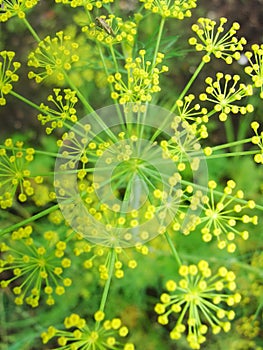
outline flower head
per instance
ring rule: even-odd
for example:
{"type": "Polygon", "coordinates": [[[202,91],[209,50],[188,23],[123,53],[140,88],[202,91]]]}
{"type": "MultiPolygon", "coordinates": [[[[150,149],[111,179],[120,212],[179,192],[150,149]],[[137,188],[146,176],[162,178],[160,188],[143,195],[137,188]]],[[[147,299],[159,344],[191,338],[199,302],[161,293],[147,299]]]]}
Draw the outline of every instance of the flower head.
{"type": "Polygon", "coordinates": [[[0,208],[5,209],[12,206],[14,196],[18,192],[18,198],[21,202],[25,202],[29,196],[34,195],[34,190],[32,180],[37,184],[42,183],[43,179],[41,176],[32,177],[29,168],[29,164],[33,161],[35,150],[32,148],[23,148],[23,142],[19,142],[13,143],[12,139],[5,139],[4,145],[0,145],[0,208]]]}
{"type": "Polygon", "coordinates": [[[255,205],[254,201],[250,200],[241,203],[237,200],[242,200],[244,195],[243,191],[239,190],[234,193],[234,190],[236,185],[233,180],[229,180],[226,187],[224,189],[224,193],[218,201],[215,200],[217,195],[215,189],[217,185],[214,181],[209,181],[208,186],[210,190],[210,197],[206,196],[203,196],[200,203],[202,205],[204,212],[204,216],[200,218],[200,225],[203,226],[201,230],[203,240],[206,242],[210,242],[213,238],[217,239],[219,249],[227,248],[228,252],[232,253],[236,250],[236,245],[233,240],[238,236],[239,236],[245,240],[247,240],[249,236],[248,230],[240,231],[237,226],[239,221],[245,224],[251,223],[255,225],[257,224],[257,216],[250,217],[250,216],[244,213],[241,217],[241,212],[247,209],[253,209],[255,205]]]}
{"type": "Polygon", "coordinates": [[[46,297],[46,303],[52,306],[55,302],[53,294],[61,295],[65,293],[65,287],[71,286],[71,279],[63,277],[64,270],[70,267],[71,263],[70,259],[65,257],[66,243],[59,240],[57,234],[52,231],[46,231],[43,236],[45,241],[41,245],[38,240],[34,239],[33,234],[32,226],[27,226],[12,232],[10,243],[1,243],[0,250],[3,255],[1,262],[1,273],[5,275],[1,279],[1,287],[4,288],[11,286],[13,291],[16,296],[15,301],[16,305],[21,305],[25,302],[33,307],[38,307],[42,292],[46,297]],[[10,277],[10,271],[12,274],[10,277]]]}
{"type": "Polygon", "coordinates": [[[251,126],[255,133],[251,140],[253,144],[256,144],[259,148],[259,153],[257,153],[254,157],[255,162],[259,164],[263,164],[263,131],[259,132],[261,133],[258,132],[259,126],[260,126],[258,122],[253,122],[252,121],[251,126]]]}
{"type": "Polygon", "coordinates": [[[2,106],[6,104],[6,100],[4,96],[8,94],[12,89],[12,85],[13,83],[18,81],[19,77],[16,73],[16,71],[20,68],[21,64],[17,61],[13,61],[15,54],[13,51],[1,51],[0,54],[0,107],[2,104],[2,106]]]}
{"type": "Polygon", "coordinates": [[[152,98],[152,94],[160,91],[161,89],[159,85],[159,75],[164,72],[167,72],[168,68],[164,66],[160,69],[156,66],[161,63],[163,59],[164,55],[160,53],[158,53],[155,64],[145,59],[146,50],[140,50],[139,54],[140,56],[134,59],[128,57],[126,60],[125,68],[127,72],[127,81],[125,82],[122,77],[121,73],[117,73],[108,77],[108,83],[113,84],[114,92],[110,95],[114,100],[118,100],[120,104],[125,104],[131,102],[149,102],[152,98]]]}
{"type": "Polygon", "coordinates": [[[263,44],[259,45],[255,44],[253,45],[252,46],[252,51],[254,52],[246,52],[245,54],[250,64],[249,66],[245,67],[245,72],[251,77],[255,87],[260,89],[260,96],[263,100],[263,44]]]}
{"type": "Polygon", "coordinates": [[[39,0],[18,0],[20,1],[14,0],[9,0],[7,1],[3,1],[3,7],[4,13],[0,13],[0,22],[5,22],[12,17],[17,16],[22,19],[25,18],[25,14],[28,10],[32,8],[37,4],[39,0]]]}
{"type": "Polygon", "coordinates": [[[196,7],[197,5],[196,4],[197,0],[176,0],[172,1],[166,0],[141,0],[139,1],[144,3],[144,8],[160,15],[164,18],[167,17],[176,18],[182,20],[186,17],[191,17],[191,9],[196,7]]]}
{"type": "Polygon", "coordinates": [[[224,25],[228,20],[225,18],[220,18],[220,23],[218,27],[216,27],[216,22],[208,18],[201,18],[198,20],[198,24],[193,24],[192,29],[197,35],[198,39],[194,37],[189,39],[189,44],[195,46],[197,51],[204,51],[208,52],[204,55],[203,60],[205,62],[210,62],[210,55],[213,54],[217,58],[222,58],[227,64],[231,64],[233,60],[238,60],[240,57],[240,53],[239,51],[243,49],[243,45],[246,44],[246,40],[242,38],[238,40],[235,35],[240,26],[237,22],[233,23],[230,29],[225,33],[224,25]]]}
{"type": "Polygon", "coordinates": [[[168,324],[170,315],[176,315],[176,323],[169,335],[173,339],[181,339],[182,333],[187,332],[187,340],[192,349],[200,349],[200,344],[204,343],[206,339],[205,335],[208,331],[209,325],[212,329],[212,332],[216,334],[223,330],[227,333],[230,329],[231,325],[229,321],[235,317],[234,311],[228,308],[240,302],[241,297],[239,293],[233,293],[236,288],[234,272],[228,270],[224,267],[220,267],[217,272],[213,274],[207,262],[202,260],[196,265],[180,265],[179,274],[182,278],[178,281],[171,280],[167,281],[166,286],[167,292],[163,293],[160,298],[161,302],[156,304],[155,310],[158,315],[158,322],[164,325],[168,324]],[[226,293],[227,288],[230,293],[226,293]]]}
{"type": "Polygon", "coordinates": [[[40,107],[46,114],[38,114],[38,120],[40,120],[42,125],[49,124],[46,128],[46,133],[49,134],[56,128],[63,128],[64,124],[71,123],[71,124],[77,122],[76,109],[74,107],[78,100],[76,96],[76,92],[69,89],[64,89],[62,94],[60,89],[54,89],[54,95],[49,95],[47,100],[54,105],[56,109],[50,107],[41,103],[40,107]]]}
{"type": "Polygon", "coordinates": [[[246,85],[242,83],[238,83],[241,77],[238,75],[231,76],[230,74],[224,74],[220,72],[216,76],[216,82],[210,77],[206,78],[206,82],[208,86],[206,89],[206,93],[201,94],[199,98],[203,101],[205,100],[211,102],[215,104],[214,108],[219,114],[219,118],[221,121],[225,121],[230,113],[236,114],[238,113],[245,114],[254,110],[253,105],[249,104],[245,106],[240,106],[236,103],[246,96],[250,96],[254,93],[251,85],[246,85]]]}
{"type": "Polygon", "coordinates": [[[86,324],[86,321],[77,314],[72,314],[64,319],[64,323],[66,330],[59,330],[52,326],[49,327],[47,331],[42,333],[42,339],[44,344],[54,337],[57,337],[57,340],[59,347],[56,347],[57,350],[61,349],[65,350],[92,349],[110,349],[135,350],[133,343],[124,343],[123,340],[128,334],[128,328],[122,324],[122,320],[118,318],[114,318],[110,320],[104,320],[105,314],[99,310],[94,315],[94,320],[86,324]]]}
{"type": "Polygon", "coordinates": [[[77,51],[78,47],[77,43],[72,41],[71,36],[66,35],[61,31],[55,34],[57,35],[53,38],[47,37],[42,41],[38,45],[35,51],[31,52],[28,59],[28,66],[36,68],[36,71],[29,71],[29,79],[34,79],[38,83],[42,82],[45,78],[51,77],[56,80],[61,81],[65,79],[66,72],[69,71],[74,63],[78,62],[79,56],[77,51]]]}
{"type": "Polygon", "coordinates": [[[120,43],[125,44],[131,48],[133,47],[134,42],[137,31],[137,27],[135,22],[131,21],[123,21],[123,19],[112,14],[107,18],[104,16],[99,17],[106,25],[108,29],[110,27],[111,33],[104,29],[99,27],[97,23],[93,22],[90,25],[82,27],[82,31],[86,34],[89,39],[102,43],[106,45],[114,45],[120,43]]]}
{"type": "Polygon", "coordinates": [[[99,0],[101,1],[93,0],[55,0],[56,3],[60,3],[64,4],[69,5],[73,8],[74,8],[82,6],[87,10],[90,11],[92,11],[94,7],[96,8],[100,8],[104,5],[102,4],[108,4],[114,2],[114,0],[99,0]]]}

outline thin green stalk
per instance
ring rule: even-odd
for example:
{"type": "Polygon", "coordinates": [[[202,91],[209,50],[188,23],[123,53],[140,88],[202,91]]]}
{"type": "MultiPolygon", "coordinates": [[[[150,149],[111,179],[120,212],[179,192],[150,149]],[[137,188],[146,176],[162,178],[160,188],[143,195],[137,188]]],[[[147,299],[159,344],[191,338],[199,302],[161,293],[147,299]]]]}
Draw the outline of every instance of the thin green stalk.
{"type": "Polygon", "coordinates": [[[227,118],[227,119],[224,124],[226,135],[227,142],[229,143],[233,142],[235,138],[233,125],[231,120],[229,119],[231,118],[227,118]]]}
{"type": "Polygon", "coordinates": [[[182,263],[177,251],[173,243],[171,238],[167,232],[166,231],[164,235],[171,249],[173,255],[175,259],[176,260],[179,267],[183,264],[182,263]]]}
{"type": "Polygon", "coordinates": [[[26,26],[34,38],[37,42],[40,42],[41,40],[38,35],[30,24],[25,17],[24,19],[23,17],[23,20],[26,26]]]}
{"type": "MultiPolygon", "coordinates": [[[[182,100],[187,92],[190,88],[199,74],[203,67],[204,67],[205,63],[206,62],[202,61],[201,62],[197,68],[189,81],[182,92],[181,93],[178,99],[178,100],[182,100]]],[[[176,109],[177,107],[176,100],[174,104],[171,108],[170,111],[172,114],[176,109]]]]}
{"type": "Polygon", "coordinates": [[[23,102],[35,109],[42,113],[47,114],[47,111],[44,110],[39,107],[41,106],[39,106],[33,102],[29,100],[21,95],[12,90],[9,93],[23,102]]]}
{"type": "MultiPolygon", "coordinates": [[[[108,278],[104,286],[103,292],[100,304],[99,310],[103,312],[104,312],[109,292],[110,286],[112,279],[114,269],[115,257],[115,253],[114,248],[111,248],[111,250],[109,254],[109,263],[108,274],[108,278]]],[[[100,321],[97,321],[95,327],[97,331],[98,327],[99,329],[100,321]]]]}
{"type": "Polygon", "coordinates": [[[153,58],[153,63],[152,65],[154,66],[156,62],[157,55],[159,50],[161,39],[163,31],[166,18],[164,17],[162,17],[159,27],[159,30],[156,42],[156,45],[153,58]]]}
{"type": "Polygon", "coordinates": [[[34,215],[29,218],[28,218],[6,228],[0,229],[0,236],[2,236],[19,228],[41,218],[58,209],[60,205],[56,204],[49,208],[40,212],[40,213],[34,215]]]}

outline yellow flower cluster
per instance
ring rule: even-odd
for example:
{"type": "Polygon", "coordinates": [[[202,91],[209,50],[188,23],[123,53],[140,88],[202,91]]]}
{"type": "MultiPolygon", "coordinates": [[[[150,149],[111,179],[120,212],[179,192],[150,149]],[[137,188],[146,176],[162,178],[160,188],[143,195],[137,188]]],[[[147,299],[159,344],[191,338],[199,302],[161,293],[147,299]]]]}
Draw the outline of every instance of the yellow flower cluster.
{"type": "Polygon", "coordinates": [[[199,18],[198,23],[193,25],[192,29],[196,34],[198,38],[193,37],[189,39],[189,44],[195,46],[197,51],[204,51],[208,52],[203,56],[203,61],[206,63],[210,61],[210,55],[213,54],[216,58],[220,58],[224,60],[227,64],[231,64],[234,60],[238,60],[240,57],[240,52],[238,52],[243,50],[243,45],[247,44],[246,43],[246,39],[242,38],[238,40],[235,35],[240,26],[237,22],[233,23],[230,29],[225,33],[224,25],[226,24],[227,20],[226,18],[220,18],[220,24],[216,28],[216,22],[208,18],[199,18]]]}
{"type": "Polygon", "coordinates": [[[77,50],[79,45],[75,42],[72,41],[71,36],[67,35],[64,35],[63,31],[59,31],[54,38],[50,38],[48,35],[44,40],[40,42],[35,50],[29,54],[28,59],[28,66],[37,68],[36,72],[32,71],[29,72],[28,77],[31,79],[35,79],[36,83],[41,83],[44,79],[52,77],[54,80],[63,81],[65,78],[66,72],[69,71],[74,63],[78,62],[79,58],[78,52],[77,50]]]}
{"type": "Polygon", "coordinates": [[[164,18],[168,17],[175,18],[182,20],[186,17],[191,17],[191,9],[195,8],[197,6],[196,4],[197,0],[176,0],[172,1],[168,0],[141,0],[139,1],[144,3],[144,8],[160,15],[164,18]]]}
{"type": "Polygon", "coordinates": [[[100,8],[105,4],[113,3],[115,1],[113,0],[100,0],[102,1],[94,0],[55,0],[56,3],[60,3],[64,4],[69,5],[73,8],[79,7],[82,6],[87,10],[89,11],[93,10],[94,6],[96,8],[100,8]]]}
{"type": "Polygon", "coordinates": [[[6,139],[3,145],[0,145],[0,208],[5,209],[11,207],[15,196],[19,191],[18,198],[20,202],[25,202],[29,196],[34,195],[34,190],[32,180],[37,184],[41,184],[44,179],[40,176],[32,177],[29,168],[29,164],[33,161],[35,150],[32,148],[23,148],[23,142],[19,142],[13,143],[12,139],[6,139]]]}
{"type": "Polygon", "coordinates": [[[262,130],[259,134],[258,130],[260,126],[258,122],[252,122],[251,125],[252,128],[255,133],[251,140],[252,143],[255,144],[259,147],[260,151],[260,152],[255,155],[254,158],[255,162],[259,164],[263,164],[263,132],[262,130]]]}
{"type": "Polygon", "coordinates": [[[257,226],[258,220],[257,216],[250,217],[250,216],[246,214],[240,215],[246,209],[255,209],[255,203],[253,200],[243,201],[244,194],[243,191],[239,190],[234,193],[234,191],[236,184],[233,180],[229,180],[226,187],[224,189],[224,193],[217,202],[215,198],[217,195],[215,190],[217,186],[216,181],[209,181],[208,186],[210,192],[210,196],[201,196],[200,205],[202,205],[204,212],[204,216],[199,218],[199,223],[204,227],[201,229],[202,235],[202,239],[206,242],[210,242],[214,237],[217,240],[219,249],[227,248],[228,253],[233,253],[236,249],[236,245],[233,240],[238,236],[247,241],[249,234],[247,230],[240,231],[237,227],[238,222],[242,222],[243,224],[247,224],[251,223],[257,226]]]}
{"type": "Polygon", "coordinates": [[[14,0],[9,0],[7,1],[1,1],[3,8],[3,13],[0,12],[0,22],[5,22],[12,17],[17,16],[21,19],[25,18],[25,13],[30,9],[34,7],[40,1],[38,0],[18,0],[20,1],[14,0]]]}
{"type": "Polygon", "coordinates": [[[157,68],[157,65],[161,63],[164,57],[162,53],[157,54],[156,62],[152,63],[151,61],[145,60],[146,50],[140,50],[139,53],[140,57],[134,58],[136,59],[128,58],[126,59],[126,63],[124,67],[127,72],[127,82],[124,81],[121,73],[116,73],[108,77],[108,82],[113,85],[114,90],[111,94],[112,100],[117,100],[121,104],[125,104],[131,102],[150,102],[152,99],[152,94],[160,91],[161,89],[159,85],[159,75],[164,72],[168,72],[168,67],[163,65],[161,69],[157,68]]]}
{"type": "Polygon", "coordinates": [[[75,107],[74,107],[78,100],[76,96],[76,92],[69,89],[64,89],[63,91],[64,95],[61,94],[61,89],[53,89],[55,96],[49,95],[47,99],[50,102],[52,102],[56,109],[51,108],[43,103],[40,104],[40,108],[43,110],[44,114],[39,114],[38,119],[42,125],[50,125],[46,129],[46,133],[48,134],[52,133],[53,130],[57,128],[62,128],[65,124],[69,128],[71,128],[72,123],[76,123],[78,119],[76,115],[76,111],[75,107]]]}
{"type": "Polygon", "coordinates": [[[226,311],[221,304],[226,304],[229,308],[240,302],[241,298],[240,293],[232,293],[236,290],[235,274],[224,267],[220,267],[217,272],[213,274],[207,262],[202,260],[196,265],[181,265],[179,269],[179,274],[182,278],[177,282],[173,280],[167,281],[166,286],[167,291],[160,296],[160,303],[156,303],[155,310],[158,315],[158,322],[163,325],[169,324],[169,315],[176,314],[176,324],[170,332],[170,337],[175,340],[180,339],[183,333],[187,331],[187,341],[192,349],[201,349],[201,344],[205,342],[209,324],[214,334],[218,334],[221,330],[228,332],[231,327],[230,321],[234,319],[235,315],[234,311],[229,309],[226,311]],[[230,293],[226,293],[227,288],[230,293]]]}
{"type": "Polygon", "coordinates": [[[13,61],[15,54],[13,51],[6,51],[6,50],[0,52],[0,106],[2,106],[6,104],[6,100],[4,96],[8,94],[12,89],[12,83],[17,82],[19,78],[19,77],[16,73],[16,71],[20,68],[21,64],[19,62],[13,61]]]}
{"type": "Polygon", "coordinates": [[[254,52],[246,52],[245,54],[249,61],[250,65],[250,66],[245,67],[245,71],[248,75],[252,77],[252,80],[256,88],[260,88],[260,96],[263,100],[263,44],[259,45],[256,44],[252,45],[252,51],[254,52]]]}
{"type": "Polygon", "coordinates": [[[123,21],[123,19],[112,14],[111,13],[107,19],[106,16],[100,16],[96,24],[94,22],[87,26],[82,27],[82,31],[86,34],[89,39],[94,40],[106,45],[112,45],[120,43],[128,45],[132,48],[134,43],[135,36],[137,33],[137,26],[135,22],[131,21],[123,21]],[[106,28],[111,31],[109,32],[99,25],[99,20],[101,20],[106,24],[106,28]]]}
{"type": "Polygon", "coordinates": [[[240,77],[239,75],[232,76],[229,74],[224,74],[220,72],[216,74],[216,82],[211,77],[207,77],[205,81],[208,86],[206,89],[206,93],[202,93],[199,97],[201,101],[208,101],[214,103],[214,110],[219,113],[219,117],[220,121],[226,121],[230,113],[235,114],[241,113],[242,115],[253,112],[254,108],[252,104],[248,104],[244,106],[240,106],[235,103],[239,101],[244,97],[251,96],[253,93],[252,85],[246,85],[242,83],[238,84],[240,77]]]}
{"type": "Polygon", "coordinates": [[[63,331],[50,326],[47,331],[41,334],[44,345],[52,338],[57,337],[57,340],[59,347],[56,347],[57,350],[61,349],[65,350],[91,349],[101,349],[105,350],[109,349],[124,350],[135,350],[133,343],[126,343],[124,344],[122,340],[128,335],[128,328],[122,324],[121,318],[114,318],[110,320],[104,320],[105,316],[103,311],[99,310],[94,315],[94,319],[93,324],[86,324],[85,319],[74,313],[64,319],[64,325],[67,330],[63,331]]]}
{"type": "Polygon", "coordinates": [[[39,236],[36,241],[32,236],[33,231],[31,226],[20,228],[16,231],[12,232],[10,243],[6,243],[2,242],[0,246],[0,250],[4,257],[0,260],[1,266],[0,273],[12,271],[12,278],[9,274],[5,274],[1,281],[1,288],[11,287],[16,296],[15,301],[16,305],[21,305],[25,302],[33,307],[38,307],[41,296],[41,292],[46,295],[46,302],[49,306],[55,304],[54,293],[59,296],[65,293],[65,287],[69,287],[72,282],[70,278],[63,278],[64,269],[70,268],[71,260],[65,257],[66,243],[59,240],[57,234],[52,231],[47,231],[43,234],[44,240],[43,244],[39,244],[39,236]]]}

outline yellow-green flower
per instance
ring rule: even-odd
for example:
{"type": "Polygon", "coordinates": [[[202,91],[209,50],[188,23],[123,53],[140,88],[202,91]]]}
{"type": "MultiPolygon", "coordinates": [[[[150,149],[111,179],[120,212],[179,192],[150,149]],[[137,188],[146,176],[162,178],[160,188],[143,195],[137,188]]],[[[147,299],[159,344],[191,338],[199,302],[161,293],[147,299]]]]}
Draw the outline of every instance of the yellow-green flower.
{"type": "Polygon", "coordinates": [[[253,93],[252,85],[247,85],[238,82],[240,81],[240,76],[238,75],[231,76],[230,74],[224,74],[220,72],[216,74],[216,82],[210,77],[206,78],[205,82],[207,83],[206,93],[201,94],[199,97],[201,101],[208,101],[214,103],[214,107],[215,111],[219,113],[219,119],[222,121],[226,121],[229,114],[235,114],[239,113],[243,115],[249,112],[253,112],[254,108],[253,105],[249,104],[240,107],[237,103],[243,98],[252,95],[253,93]]]}
{"type": "Polygon", "coordinates": [[[209,242],[214,238],[217,240],[219,249],[227,248],[228,253],[233,253],[237,247],[234,241],[237,235],[247,241],[249,234],[247,230],[239,230],[237,226],[239,221],[245,224],[253,223],[252,224],[257,225],[258,220],[257,216],[250,217],[250,216],[246,214],[240,215],[246,209],[253,209],[255,205],[254,201],[250,200],[243,203],[238,201],[243,199],[244,195],[243,191],[239,190],[234,192],[236,185],[233,180],[229,180],[226,187],[224,189],[224,194],[220,195],[221,199],[215,200],[218,195],[215,190],[217,186],[216,181],[209,181],[208,186],[210,192],[210,196],[202,196],[200,203],[204,212],[204,216],[200,216],[199,223],[202,227],[201,231],[202,233],[202,238],[205,242],[209,242]]]}
{"type": "Polygon", "coordinates": [[[67,350],[90,349],[104,349],[102,350],[110,349],[135,350],[133,343],[123,343],[124,339],[128,334],[128,328],[122,324],[121,318],[114,318],[110,320],[104,320],[105,316],[104,312],[99,310],[94,315],[94,320],[91,320],[87,325],[85,319],[74,313],[64,319],[64,325],[67,330],[59,330],[52,326],[48,328],[47,332],[43,332],[41,336],[44,344],[46,344],[51,338],[57,337],[57,342],[59,346],[55,349],[67,350]]]}
{"type": "Polygon", "coordinates": [[[253,122],[252,121],[251,126],[255,133],[251,140],[252,143],[257,145],[259,148],[259,153],[257,153],[254,157],[255,162],[259,164],[263,164],[263,131],[259,132],[261,133],[258,132],[259,126],[260,126],[258,122],[253,122]]]}
{"type": "Polygon", "coordinates": [[[166,292],[160,296],[160,303],[156,303],[155,310],[158,315],[158,322],[163,325],[170,323],[169,316],[176,315],[176,323],[170,333],[170,337],[175,340],[180,339],[183,333],[187,332],[187,341],[192,349],[200,349],[205,340],[209,327],[211,327],[214,334],[218,333],[222,330],[226,332],[230,331],[231,325],[229,321],[233,320],[235,316],[235,312],[229,308],[240,302],[241,297],[239,293],[234,293],[236,287],[235,278],[235,274],[222,266],[213,274],[207,262],[202,260],[196,265],[181,265],[179,269],[179,274],[182,278],[178,281],[170,280],[166,282],[166,292]],[[229,293],[225,292],[228,288],[229,293]]]}
{"type": "Polygon", "coordinates": [[[1,1],[3,8],[4,12],[0,14],[0,22],[5,22],[12,17],[17,16],[21,19],[25,18],[25,15],[27,11],[35,6],[39,1],[40,0],[3,0],[5,1],[1,1]]]}
{"type": "Polygon", "coordinates": [[[100,0],[102,1],[94,0],[55,0],[56,3],[60,3],[69,5],[74,8],[82,6],[87,10],[89,11],[93,10],[94,7],[99,8],[103,8],[101,7],[105,4],[108,4],[114,2],[114,0],[100,0]]]}
{"type": "Polygon", "coordinates": [[[71,36],[67,35],[64,35],[63,31],[59,31],[54,38],[47,37],[39,43],[37,48],[29,54],[28,61],[28,66],[37,68],[35,71],[30,71],[28,75],[30,79],[35,79],[36,83],[41,83],[45,78],[51,77],[55,80],[64,81],[66,73],[71,70],[73,64],[79,61],[78,48],[79,46],[76,42],[72,41],[71,36]]]}
{"type": "Polygon", "coordinates": [[[0,145],[0,208],[5,209],[11,207],[15,196],[17,195],[20,202],[25,202],[29,196],[34,195],[34,189],[32,179],[37,184],[42,183],[43,179],[41,176],[32,177],[29,168],[29,164],[33,161],[35,150],[32,148],[23,148],[23,142],[19,142],[13,143],[12,139],[6,139],[3,145],[0,145]]]}
{"type": "Polygon", "coordinates": [[[210,57],[211,53],[217,58],[222,58],[227,64],[231,64],[233,60],[238,60],[240,57],[240,52],[238,52],[243,50],[243,46],[246,42],[245,38],[237,39],[235,35],[240,26],[237,22],[233,23],[230,29],[225,32],[224,26],[227,22],[227,18],[220,18],[220,23],[217,27],[215,21],[208,18],[199,18],[198,23],[193,25],[192,29],[196,34],[198,38],[193,37],[189,39],[189,44],[195,46],[197,51],[204,51],[208,52],[203,56],[203,62],[209,62],[211,58],[210,57]]]}
{"type": "Polygon", "coordinates": [[[86,34],[89,39],[94,40],[106,45],[114,45],[120,43],[127,46],[131,50],[134,44],[135,37],[137,33],[137,26],[135,22],[131,21],[123,21],[123,19],[114,15],[115,14],[110,14],[108,17],[104,16],[99,17],[111,28],[112,32],[111,34],[102,28],[99,27],[97,23],[93,22],[90,25],[82,27],[82,31],[86,34]]]}
{"type": "Polygon", "coordinates": [[[195,8],[197,6],[196,4],[197,0],[176,0],[172,1],[168,0],[141,0],[139,1],[144,3],[144,8],[160,15],[164,18],[169,17],[176,18],[181,20],[185,18],[186,17],[191,17],[191,9],[195,8]]]}
{"type": "Polygon", "coordinates": [[[19,77],[16,73],[16,71],[20,68],[21,64],[18,62],[13,60],[16,54],[12,51],[6,51],[6,50],[0,52],[0,106],[2,106],[6,104],[6,100],[5,96],[11,91],[13,87],[12,85],[13,83],[18,81],[19,77]]]}
{"type": "Polygon", "coordinates": [[[251,77],[255,87],[260,89],[260,96],[263,100],[263,44],[259,45],[258,44],[254,44],[253,46],[252,44],[252,51],[254,52],[246,52],[245,54],[248,59],[250,65],[246,67],[245,68],[245,72],[251,77]]]}
{"type": "Polygon", "coordinates": [[[145,59],[146,50],[140,50],[139,54],[140,56],[134,59],[130,58],[126,58],[126,63],[124,67],[127,72],[127,79],[124,80],[122,74],[118,72],[108,77],[108,82],[113,85],[114,90],[111,94],[112,99],[117,100],[121,104],[126,104],[130,102],[148,102],[152,100],[152,94],[159,92],[161,89],[159,85],[159,75],[164,72],[168,72],[168,67],[164,66],[160,69],[156,67],[162,62],[164,56],[161,52],[157,54],[157,58],[155,64],[150,61],[146,60],[145,59]]]}
{"type": "Polygon", "coordinates": [[[6,243],[2,242],[0,246],[0,250],[2,254],[0,273],[5,273],[1,280],[1,288],[10,287],[16,296],[15,301],[16,305],[21,305],[25,302],[33,307],[37,307],[43,293],[46,297],[46,304],[51,305],[55,304],[54,294],[59,296],[65,293],[65,287],[69,287],[72,283],[71,279],[63,276],[65,269],[69,268],[71,264],[71,260],[65,256],[66,242],[60,241],[55,231],[46,231],[43,235],[45,241],[39,244],[39,237],[35,239],[31,225],[21,228],[16,231],[12,232],[10,243],[6,243]],[[10,277],[9,271],[13,273],[10,277]]]}
{"type": "Polygon", "coordinates": [[[40,120],[42,125],[49,124],[46,128],[46,133],[49,134],[56,128],[61,128],[65,125],[71,129],[72,123],[76,123],[78,119],[76,115],[76,111],[75,107],[74,107],[78,100],[76,96],[76,92],[69,89],[64,89],[62,94],[60,89],[53,89],[55,96],[51,95],[48,96],[48,101],[55,105],[55,109],[51,108],[43,103],[41,103],[40,107],[46,114],[38,114],[38,120],[40,120]]]}

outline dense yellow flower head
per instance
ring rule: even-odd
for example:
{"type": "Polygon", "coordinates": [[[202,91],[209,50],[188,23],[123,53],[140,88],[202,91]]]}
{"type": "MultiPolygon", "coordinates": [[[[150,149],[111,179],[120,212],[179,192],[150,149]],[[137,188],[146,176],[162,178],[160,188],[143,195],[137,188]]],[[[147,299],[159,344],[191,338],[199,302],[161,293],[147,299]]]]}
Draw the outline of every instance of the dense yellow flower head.
{"type": "Polygon", "coordinates": [[[26,14],[26,12],[35,6],[36,6],[39,1],[40,0],[19,0],[21,1],[13,0],[10,0],[6,1],[1,1],[3,9],[3,13],[0,13],[0,22],[5,22],[12,17],[16,16],[21,19],[25,18],[26,14]]]}
{"type": "Polygon", "coordinates": [[[245,67],[245,71],[252,79],[253,83],[255,87],[260,89],[260,96],[263,100],[263,44],[259,45],[255,44],[251,46],[252,52],[250,51],[246,52],[245,54],[249,62],[249,66],[245,67]]]}
{"type": "Polygon", "coordinates": [[[196,4],[197,0],[176,0],[172,1],[166,0],[141,0],[139,1],[144,3],[144,8],[151,11],[151,12],[156,13],[163,17],[164,18],[176,18],[182,20],[186,17],[190,17],[191,15],[191,9],[195,8],[198,5],[196,4]]]}

